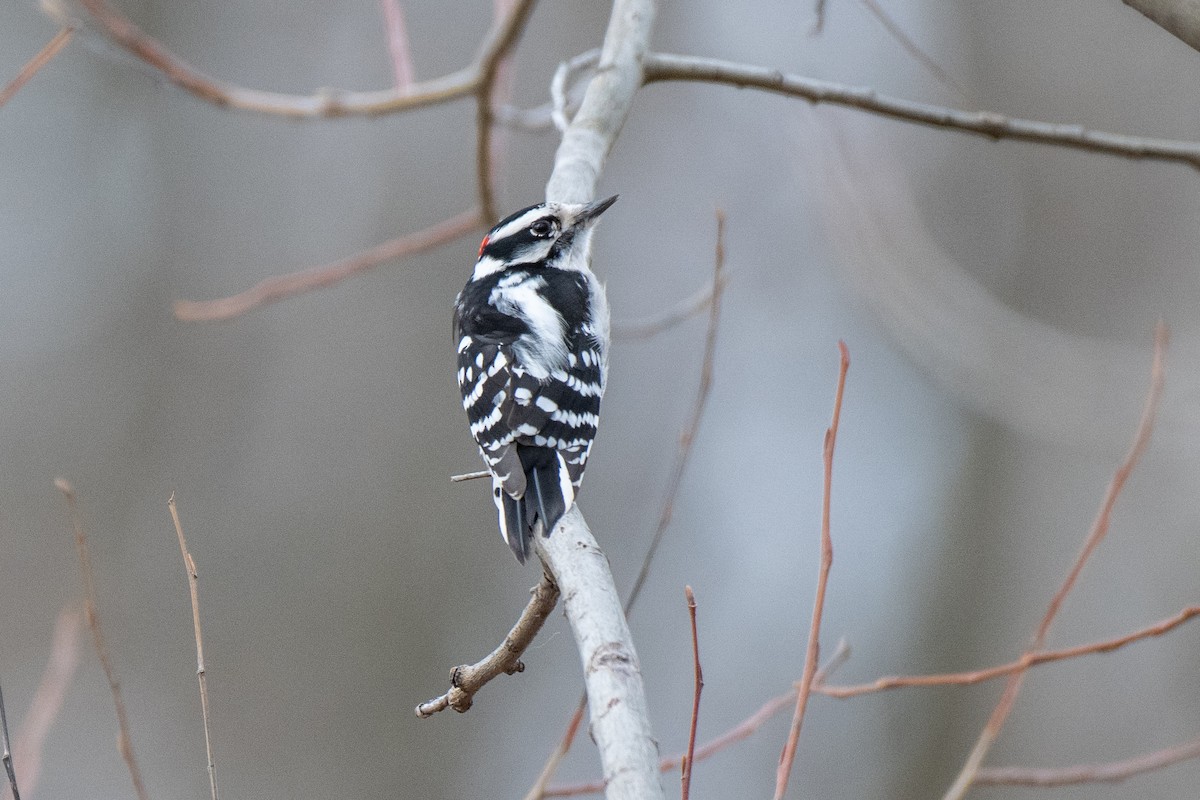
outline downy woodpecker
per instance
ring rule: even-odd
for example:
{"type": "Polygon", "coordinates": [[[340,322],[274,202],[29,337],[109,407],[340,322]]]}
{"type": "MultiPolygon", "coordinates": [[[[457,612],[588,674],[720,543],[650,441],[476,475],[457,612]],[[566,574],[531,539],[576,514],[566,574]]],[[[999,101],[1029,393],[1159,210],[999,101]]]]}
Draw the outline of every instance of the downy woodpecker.
{"type": "Polygon", "coordinates": [[[603,286],[589,268],[591,237],[596,219],[617,200],[616,196],[590,204],[543,203],[523,209],[502,220],[483,238],[473,273],[454,303],[454,337],[457,343],[457,379],[473,437],[492,476],[492,489],[502,535],[521,564],[530,553],[533,534],[539,522],[546,537],[574,502],[597,429],[599,408],[606,381],[609,338],[609,313],[603,286]]]}

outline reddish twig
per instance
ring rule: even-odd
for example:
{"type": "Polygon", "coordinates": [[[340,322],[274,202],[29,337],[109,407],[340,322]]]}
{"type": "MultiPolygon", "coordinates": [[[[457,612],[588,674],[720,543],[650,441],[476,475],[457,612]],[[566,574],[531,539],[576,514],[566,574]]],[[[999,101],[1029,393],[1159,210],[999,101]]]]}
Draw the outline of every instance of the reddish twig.
{"type": "Polygon", "coordinates": [[[197,673],[205,738],[208,772],[210,780],[211,800],[218,800],[218,794],[210,730],[209,704],[199,607],[198,590],[198,574],[195,562],[187,547],[173,492],[167,503],[177,536],[185,568],[189,588],[192,610],[197,659],[197,673]]]}
{"type": "Polygon", "coordinates": [[[1183,761],[1200,757],[1200,737],[1188,742],[1119,761],[1077,765],[1063,768],[996,767],[979,769],[974,783],[990,785],[1017,785],[1041,787],[1052,787],[1083,783],[1118,782],[1142,773],[1163,768],[1183,761]]]}
{"type": "Polygon", "coordinates": [[[415,73],[411,56],[410,42],[406,27],[405,16],[401,0],[379,0],[384,19],[385,31],[394,78],[394,86],[401,91],[411,90],[415,80],[415,73]]]}
{"type": "Polygon", "coordinates": [[[724,278],[725,247],[724,243],[725,217],[723,210],[717,209],[716,214],[717,228],[714,261],[713,291],[709,307],[709,322],[706,334],[699,386],[690,418],[680,437],[679,446],[656,529],[625,603],[626,615],[631,612],[648,578],[650,570],[664,535],[672,520],[675,504],[685,471],[690,460],[694,442],[699,430],[711,391],[714,370],[715,352],[720,319],[721,299],[726,282],[724,278]]]}
{"type": "Polygon", "coordinates": [[[148,795],[133,751],[128,718],[120,685],[108,652],[99,616],[91,561],[86,536],[78,510],[74,489],[66,479],[57,478],[54,485],[65,497],[70,514],[81,571],[84,594],[84,614],[92,634],[94,646],[107,680],[113,700],[118,724],[118,748],[127,766],[138,800],[148,800],[148,795]]]}
{"type": "Polygon", "coordinates": [[[897,688],[976,684],[1028,669],[1042,664],[1070,659],[1085,655],[1111,652],[1142,639],[1159,636],[1200,615],[1200,606],[1189,606],[1173,616],[1120,637],[1058,650],[1031,651],[1012,662],[979,670],[951,673],[883,677],[869,683],[853,685],[815,685],[813,691],[827,696],[844,699],[897,688]]]}
{"type": "Polygon", "coordinates": [[[14,739],[14,757],[22,766],[22,779],[27,795],[34,795],[39,778],[44,744],[50,728],[59,715],[79,662],[79,638],[82,616],[78,611],[68,607],[60,611],[54,629],[51,651],[37,689],[14,739]]]}
{"type": "MultiPolygon", "coordinates": [[[[1047,634],[1063,603],[1075,584],[1086,562],[1108,532],[1113,508],[1124,486],[1149,442],[1164,382],[1164,362],[1168,336],[1167,328],[1160,322],[1156,328],[1150,387],[1143,408],[1140,421],[1130,449],[1111,480],[1099,510],[1081,550],[1063,582],[1052,598],[1026,652],[1036,652],[1042,649],[1047,634]]],[[[983,760],[998,736],[1014,705],[1027,673],[1027,667],[1011,673],[999,700],[955,780],[945,794],[943,800],[961,800],[973,782],[983,760]]]]}
{"type": "Polygon", "coordinates": [[[807,704],[816,675],[819,653],[819,638],[828,578],[833,558],[830,517],[833,459],[844,393],[845,382],[850,363],[848,349],[843,341],[839,341],[840,364],[831,423],[825,434],[823,451],[824,471],[820,544],[820,564],[803,673],[797,693],[796,704],[789,735],[780,758],[776,776],[775,800],[781,800],[786,791],[807,704]]]}
{"type": "Polygon", "coordinates": [[[694,693],[687,748],[686,754],[682,762],[681,779],[681,800],[689,800],[692,770],[694,761],[696,736],[701,694],[704,683],[699,654],[696,612],[697,608],[695,597],[691,586],[685,586],[685,594],[690,621],[694,670],[694,693]]]}
{"type": "Polygon", "coordinates": [[[429,250],[453,240],[480,226],[483,218],[477,210],[469,210],[422,230],[389,241],[340,261],[266,279],[247,290],[225,298],[206,301],[175,301],[174,312],[176,319],[188,322],[229,320],[262,306],[317,289],[329,287],[347,278],[385,263],[429,250]]]}
{"type": "MultiPolygon", "coordinates": [[[[581,698],[558,746],[551,754],[534,784],[523,800],[539,800],[551,796],[564,796],[558,789],[548,788],[549,783],[562,760],[570,750],[582,722],[586,706],[586,693],[581,698]]],[[[584,789],[570,794],[586,794],[604,791],[605,783],[601,781],[596,789],[584,789]]]]}
{"type": "MultiPolygon", "coordinates": [[[[699,386],[691,416],[681,435],[677,455],[656,529],[641,566],[625,601],[624,608],[626,615],[631,612],[647,579],[660,544],[673,516],[674,506],[711,391],[713,377],[716,345],[720,319],[720,301],[726,282],[724,278],[725,250],[724,244],[725,214],[719,208],[716,212],[717,227],[714,260],[713,290],[709,308],[710,312],[699,386]]],[[[524,800],[538,800],[549,795],[547,788],[559,764],[569,750],[586,706],[586,695],[582,695],[559,746],[548,757],[535,783],[524,800]]]]}
{"type": "Polygon", "coordinates": [[[75,31],[72,26],[64,26],[56,34],[34,57],[24,65],[15,78],[0,90],[0,108],[5,105],[35,74],[59,53],[73,38],[75,31]]]}

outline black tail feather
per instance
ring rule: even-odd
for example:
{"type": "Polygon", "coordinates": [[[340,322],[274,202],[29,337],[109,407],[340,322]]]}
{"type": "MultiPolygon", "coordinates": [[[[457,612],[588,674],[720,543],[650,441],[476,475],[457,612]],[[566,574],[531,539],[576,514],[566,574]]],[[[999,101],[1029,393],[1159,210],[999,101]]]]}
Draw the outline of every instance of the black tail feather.
{"type": "Polygon", "coordinates": [[[505,517],[505,529],[506,539],[518,562],[523,564],[530,551],[530,540],[528,519],[526,515],[525,500],[513,498],[506,494],[502,494],[505,517]]]}
{"type": "Polygon", "coordinates": [[[534,504],[534,508],[526,508],[528,518],[533,519],[532,511],[536,510],[538,517],[543,523],[543,535],[548,537],[555,526],[567,510],[559,478],[559,466],[557,456],[532,465],[527,474],[528,481],[526,495],[526,504],[534,504]]]}

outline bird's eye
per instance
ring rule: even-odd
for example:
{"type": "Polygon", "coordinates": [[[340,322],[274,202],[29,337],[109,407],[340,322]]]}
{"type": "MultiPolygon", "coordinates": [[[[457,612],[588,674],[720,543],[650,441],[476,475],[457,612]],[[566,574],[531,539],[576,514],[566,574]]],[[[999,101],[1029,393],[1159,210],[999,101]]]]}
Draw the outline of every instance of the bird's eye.
{"type": "Polygon", "coordinates": [[[552,233],[555,227],[552,221],[544,218],[536,221],[530,226],[530,232],[535,236],[542,238],[549,237],[552,233]]]}

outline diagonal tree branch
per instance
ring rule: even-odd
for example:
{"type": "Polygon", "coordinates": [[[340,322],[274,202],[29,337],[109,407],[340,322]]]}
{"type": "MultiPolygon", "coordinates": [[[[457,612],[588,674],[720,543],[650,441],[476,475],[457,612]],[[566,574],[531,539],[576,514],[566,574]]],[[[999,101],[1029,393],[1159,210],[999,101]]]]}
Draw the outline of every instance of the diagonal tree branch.
{"type": "MultiPolygon", "coordinates": [[[[1053,596],[1034,634],[1027,652],[1040,650],[1061,606],[1076,583],[1089,558],[1106,536],[1110,526],[1112,512],[1124,486],[1149,443],[1164,383],[1164,362],[1168,336],[1166,326],[1160,322],[1156,329],[1150,385],[1136,432],[1127,454],[1115,472],[1081,550],[1060,586],[1053,596]]],[[[954,781],[943,796],[943,800],[961,800],[973,783],[976,775],[1012,710],[1027,674],[1027,668],[1010,674],[1003,693],[954,781]]]]}
{"type": "Polygon", "coordinates": [[[0,90],[0,108],[5,105],[35,74],[58,54],[73,38],[75,31],[74,27],[68,25],[61,28],[55,36],[28,62],[23,66],[18,75],[0,90]]]}
{"type": "Polygon", "coordinates": [[[1194,49],[1200,50],[1200,4],[1193,0],[1122,0],[1125,4],[1138,11],[1194,49]]]}
{"type": "Polygon", "coordinates": [[[188,322],[224,321],[235,318],[260,307],[321,288],[328,288],[347,278],[385,263],[420,253],[451,241],[480,226],[483,219],[478,210],[469,210],[422,230],[393,239],[337,262],[264,279],[249,289],[228,297],[205,301],[178,300],[172,309],[177,320],[188,322]]]}
{"type": "Polygon", "coordinates": [[[427,718],[450,707],[461,713],[470,709],[474,695],[488,683],[503,674],[514,674],[525,670],[520,658],[539,632],[557,603],[560,591],[548,574],[544,574],[540,583],[531,590],[531,599],[501,645],[476,664],[453,667],[450,674],[451,688],[444,694],[418,705],[415,710],[418,717],[427,718]]]}

